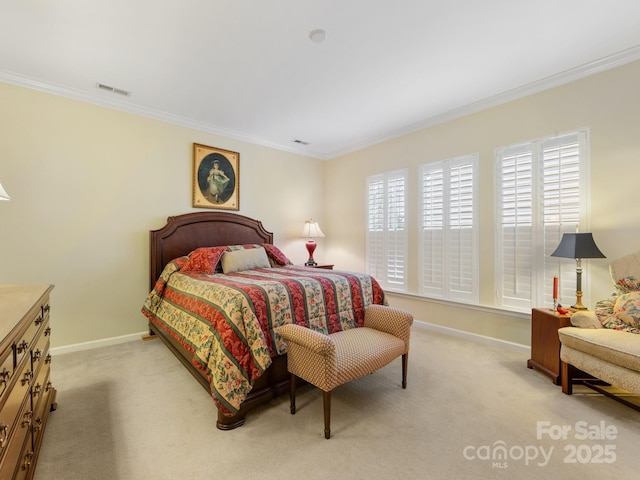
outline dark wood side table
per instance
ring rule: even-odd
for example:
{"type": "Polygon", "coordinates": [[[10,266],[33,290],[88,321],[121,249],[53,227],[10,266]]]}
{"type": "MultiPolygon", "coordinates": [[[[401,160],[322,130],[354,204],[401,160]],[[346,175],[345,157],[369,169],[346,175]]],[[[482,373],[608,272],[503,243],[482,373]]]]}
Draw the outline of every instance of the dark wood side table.
{"type": "Polygon", "coordinates": [[[558,314],[548,309],[532,309],[531,326],[531,357],[527,362],[527,367],[541,371],[551,378],[555,385],[561,385],[560,348],[561,345],[559,340],[558,329],[569,326],[571,327],[570,316],[558,314]]]}

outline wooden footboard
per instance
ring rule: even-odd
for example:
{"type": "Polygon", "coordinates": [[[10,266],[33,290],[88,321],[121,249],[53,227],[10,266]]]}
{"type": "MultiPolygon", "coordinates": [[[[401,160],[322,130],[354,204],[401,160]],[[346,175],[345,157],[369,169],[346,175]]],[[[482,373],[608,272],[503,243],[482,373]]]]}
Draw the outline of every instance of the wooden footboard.
{"type": "MultiPolygon", "coordinates": [[[[286,354],[273,359],[273,363],[256,382],[252,391],[248,394],[239,411],[231,416],[226,416],[219,409],[216,425],[219,430],[232,430],[244,424],[248,412],[262,404],[267,402],[279,395],[289,391],[289,376],[286,366],[286,354]]],[[[210,395],[210,386],[205,374],[192,363],[193,354],[185,349],[176,339],[149,321],[149,329],[150,333],[160,339],[196,379],[210,395]]]]}

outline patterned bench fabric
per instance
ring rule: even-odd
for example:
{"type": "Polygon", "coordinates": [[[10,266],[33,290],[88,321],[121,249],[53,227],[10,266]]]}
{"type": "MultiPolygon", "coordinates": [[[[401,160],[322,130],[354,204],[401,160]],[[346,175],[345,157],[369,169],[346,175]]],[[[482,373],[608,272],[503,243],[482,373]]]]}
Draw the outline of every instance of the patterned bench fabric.
{"type": "Polygon", "coordinates": [[[369,306],[365,313],[365,327],[326,335],[304,329],[294,325],[285,325],[279,329],[280,335],[288,341],[288,368],[290,372],[327,392],[342,384],[369,374],[385,366],[398,357],[408,352],[410,329],[413,319],[411,315],[400,310],[387,307],[369,306]]]}

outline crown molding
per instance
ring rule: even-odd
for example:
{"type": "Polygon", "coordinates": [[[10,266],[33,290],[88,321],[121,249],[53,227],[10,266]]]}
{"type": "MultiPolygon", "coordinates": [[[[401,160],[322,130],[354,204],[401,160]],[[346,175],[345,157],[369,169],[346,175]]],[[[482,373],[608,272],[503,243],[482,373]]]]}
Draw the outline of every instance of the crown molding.
{"type": "Polygon", "coordinates": [[[344,149],[327,154],[329,158],[335,158],[390,140],[475,113],[537,93],[578,80],[640,60],[640,44],[612,55],[559,73],[528,84],[460,107],[429,118],[419,122],[410,124],[397,130],[366,139],[361,142],[355,143],[344,149]]]}
{"type": "Polygon", "coordinates": [[[189,128],[207,133],[219,135],[241,141],[301,155],[305,154],[289,146],[282,145],[246,135],[240,132],[197,121],[176,115],[134,104],[129,101],[116,98],[110,93],[101,92],[91,93],[71,88],[44,82],[10,72],[0,70],[0,82],[14,85],[75,100],[140,116],[172,124],[189,128]]]}
{"type": "Polygon", "coordinates": [[[246,135],[240,132],[193,120],[176,115],[144,107],[116,98],[107,93],[102,92],[90,93],[44,82],[10,72],[0,70],[0,81],[6,83],[60,96],[161,121],[266,147],[323,160],[329,160],[390,140],[496,106],[618,67],[640,59],[640,44],[612,55],[562,72],[531,83],[460,107],[392,131],[366,138],[345,148],[331,152],[315,152],[311,149],[305,152],[287,145],[283,145],[246,135]]]}

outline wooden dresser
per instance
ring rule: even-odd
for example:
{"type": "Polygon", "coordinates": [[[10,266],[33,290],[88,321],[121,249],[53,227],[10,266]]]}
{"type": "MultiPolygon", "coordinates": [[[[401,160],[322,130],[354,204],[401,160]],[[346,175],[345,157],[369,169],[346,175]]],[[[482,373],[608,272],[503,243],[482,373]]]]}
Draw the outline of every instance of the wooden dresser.
{"type": "Polygon", "coordinates": [[[50,369],[51,357],[49,353],[51,329],[49,323],[49,295],[54,286],[0,286],[0,480],[23,479],[32,479],[44,432],[44,428],[50,411],[56,408],[56,391],[52,386],[50,380],[50,369]]]}

